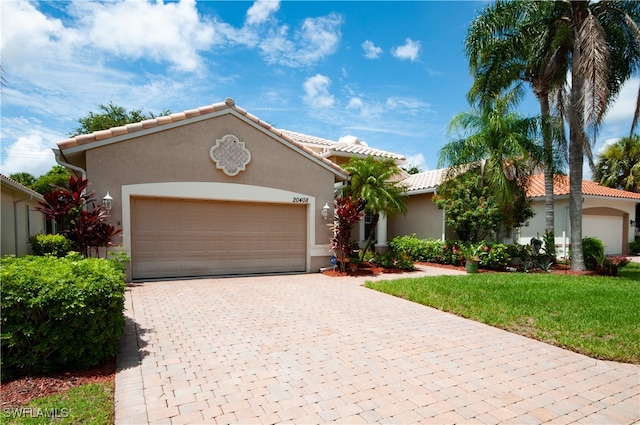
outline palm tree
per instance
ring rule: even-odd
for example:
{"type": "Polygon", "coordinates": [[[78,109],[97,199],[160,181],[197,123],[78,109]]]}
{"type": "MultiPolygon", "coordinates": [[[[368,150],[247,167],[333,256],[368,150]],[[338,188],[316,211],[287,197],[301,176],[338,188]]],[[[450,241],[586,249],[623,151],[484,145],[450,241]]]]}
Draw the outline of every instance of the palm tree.
{"type": "MultiPolygon", "coordinates": [[[[485,183],[490,186],[505,217],[516,217],[518,212],[513,210],[513,206],[519,203],[517,198],[523,196],[525,182],[532,172],[537,162],[535,158],[541,158],[542,150],[530,137],[533,120],[521,117],[510,109],[514,103],[507,97],[496,96],[491,104],[486,103],[474,107],[471,111],[459,114],[453,118],[449,125],[450,134],[455,132],[457,136],[440,150],[439,166],[450,166],[448,178],[467,170],[470,164],[481,164],[482,172],[485,183]]],[[[510,220],[506,222],[508,228],[516,225],[518,220],[510,220]]]]}
{"type": "Polygon", "coordinates": [[[465,42],[465,46],[474,82],[469,94],[469,100],[485,103],[501,93],[511,90],[519,97],[522,93],[524,82],[528,82],[540,105],[539,129],[542,136],[544,152],[543,158],[545,181],[545,205],[546,231],[552,238],[554,230],[554,213],[553,176],[563,164],[566,150],[561,122],[550,115],[550,93],[564,85],[569,62],[568,54],[570,47],[567,43],[554,43],[556,32],[560,27],[554,24],[558,17],[558,8],[556,2],[542,1],[531,2],[499,0],[492,5],[488,5],[469,27],[465,42]]]}
{"type": "MultiPolygon", "coordinates": [[[[563,35],[571,41],[571,86],[566,108],[570,134],[569,157],[570,192],[569,201],[572,257],[571,270],[581,270],[585,268],[582,246],[582,186],[584,155],[588,156],[591,162],[591,144],[586,132],[591,132],[595,135],[612,101],[619,92],[623,84],[640,66],[640,31],[637,26],[640,21],[640,3],[636,2],[615,0],[603,2],[592,2],[572,0],[564,3],[564,20],[569,30],[563,35]]],[[[631,130],[633,132],[640,109],[640,91],[631,130]]]]}
{"type": "Polygon", "coordinates": [[[361,260],[373,241],[374,230],[380,218],[380,214],[384,214],[389,217],[393,217],[400,213],[406,212],[406,189],[395,178],[401,174],[401,170],[395,163],[393,159],[388,158],[376,159],[371,155],[363,159],[353,157],[342,167],[350,173],[350,181],[345,189],[346,195],[359,199],[362,208],[372,214],[371,228],[362,253],[361,260]]]}
{"type": "Polygon", "coordinates": [[[640,136],[636,135],[632,137],[625,137],[613,144],[605,146],[599,156],[594,172],[594,180],[605,186],[640,193],[640,136]]]}

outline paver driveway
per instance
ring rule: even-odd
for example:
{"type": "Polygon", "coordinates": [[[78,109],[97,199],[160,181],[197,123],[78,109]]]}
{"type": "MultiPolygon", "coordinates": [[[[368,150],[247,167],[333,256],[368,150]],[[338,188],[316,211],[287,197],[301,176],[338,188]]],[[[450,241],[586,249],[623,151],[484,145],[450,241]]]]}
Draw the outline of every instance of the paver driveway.
{"type": "Polygon", "coordinates": [[[231,278],[151,282],[132,286],[127,295],[128,326],[121,345],[116,382],[116,424],[253,423],[483,423],[632,423],[640,419],[640,367],[597,360],[361,287],[362,280],[310,275],[231,278]]]}

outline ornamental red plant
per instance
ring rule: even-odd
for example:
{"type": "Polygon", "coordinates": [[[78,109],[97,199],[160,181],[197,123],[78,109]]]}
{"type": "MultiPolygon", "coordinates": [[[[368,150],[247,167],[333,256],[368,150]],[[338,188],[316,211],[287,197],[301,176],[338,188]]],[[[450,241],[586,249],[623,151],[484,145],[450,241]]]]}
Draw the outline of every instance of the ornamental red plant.
{"type": "Polygon", "coordinates": [[[364,212],[359,200],[353,199],[349,196],[339,197],[334,201],[334,222],[331,226],[333,227],[334,235],[331,246],[339,260],[341,272],[346,270],[346,261],[351,248],[351,236],[353,225],[362,219],[364,212]]]}
{"type": "Polygon", "coordinates": [[[108,247],[113,245],[112,239],[122,231],[107,222],[108,214],[102,205],[96,205],[93,192],[87,192],[88,180],[69,176],[69,189],[57,186],[48,194],[44,196],[45,200],[36,209],[45,215],[47,219],[55,222],[57,232],[65,236],[71,244],[73,249],[87,258],[92,247],[98,255],[99,247],[108,247]]]}

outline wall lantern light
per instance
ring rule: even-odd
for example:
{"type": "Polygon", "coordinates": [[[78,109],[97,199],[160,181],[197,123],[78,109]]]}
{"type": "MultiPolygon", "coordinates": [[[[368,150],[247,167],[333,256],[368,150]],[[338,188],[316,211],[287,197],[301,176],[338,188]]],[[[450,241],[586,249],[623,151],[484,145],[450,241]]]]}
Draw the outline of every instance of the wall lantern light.
{"type": "Polygon", "coordinates": [[[113,199],[110,195],[108,191],[106,195],[103,199],[103,206],[107,213],[111,213],[110,212],[112,208],[113,199]]]}
{"type": "Polygon", "coordinates": [[[324,207],[322,208],[321,213],[322,217],[326,220],[328,219],[330,210],[330,205],[329,207],[328,203],[325,203],[324,207]]]}
{"type": "Polygon", "coordinates": [[[636,221],[632,220],[630,220],[630,225],[633,226],[636,224],[636,221]]]}

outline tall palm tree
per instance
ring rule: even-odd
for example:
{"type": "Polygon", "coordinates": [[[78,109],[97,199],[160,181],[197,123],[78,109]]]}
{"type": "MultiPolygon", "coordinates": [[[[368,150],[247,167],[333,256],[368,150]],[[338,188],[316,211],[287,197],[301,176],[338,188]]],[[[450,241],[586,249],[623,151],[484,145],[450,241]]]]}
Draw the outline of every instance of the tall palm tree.
{"type": "Polygon", "coordinates": [[[371,228],[364,247],[362,257],[369,248],[373,240],[375,228],[380,218],[380,214],[384,214],[389,217],[393,217],[400,213],[407,212],[405,190],[395,177],[401,174],[401,170],[391,158],[375,159],[372,155],[362,159],[353,156],[348,163],[342,167],[350,173],[350,181],[345,189],[346,195],[359,199],[363,208],[372,214],[371,228]]]}
{"type": "Polygon", "coordinates": [[[605,146],[599,156],[594,172],[594,180],[607,187],[619,188],[625,190],[640,193],[640,136],[636,135],[632,137],[625,137],[613,144],[605,146]]]}
{"type": "MultiPolygon", "coordinates": [[[[623,84],[640,67],[640,31],[637,26],[640,21],[640,2],[614,0],[603,2],[593,2],[572,0],[563,2],[564,8],[564,21],[569,29],[563,34],[571,41],[571,86],[567,101],[567,118],[570,132],[569,157],[570,192],[569,201],[572,257],[571,262],[571,270],[583,270],[585,267],[582,249],[582,192],[583,166],[585,153],[591,159],[591,143],[587,134],[592,131],[595,136],[610,105],[620,90],[623,84]]],[[[631,130],[633,131],[640,109],[640,91],[631,130]]]]}
{"type": "Polygon", "coordinates": [[[561,27],[555,24],[559,16],[557,2],[545,1],[528,2],[499,0],[485,8],[469,27],[465,43],[465,48],[470,61],[470,70],[475,79],[469,94],[469,100],[485,103],[498,94],[511,90],[517,94],[517,99],[521,95],[524,82],[528,82],[539,103],[540,109],[539,131],[542,136],[544,154],[543,158],[545,181],[545,231],[552,236],[554,231],[554,213],[553,176],[564,162],[566,149],[561,120],[554,119],[550,112],[550,94],[564,85],[568,68],[570,47],[567,42],[557,43],[556,33],[561,27]]]}
{"type": "Polygon", "coordinates": [[[450,166],[448,178],[460,173],[473,163],[480,163],[485,181],[492,189],[505,216],[513,216],[514,211],[510,211],[510,207],[516,204],[516,198],[523,189],[524,183],[533,171],[538,158],[542,157],[542,148],[531,139],[532,120],[523,118],[511,110],[513,103],[509,96],[496,96],[491,104],[487,102],[476,106],[469,112],[459,114],[453,118],[449,125],[449,133],[457,135],[440,150],[439,166],[450,166]]]}

